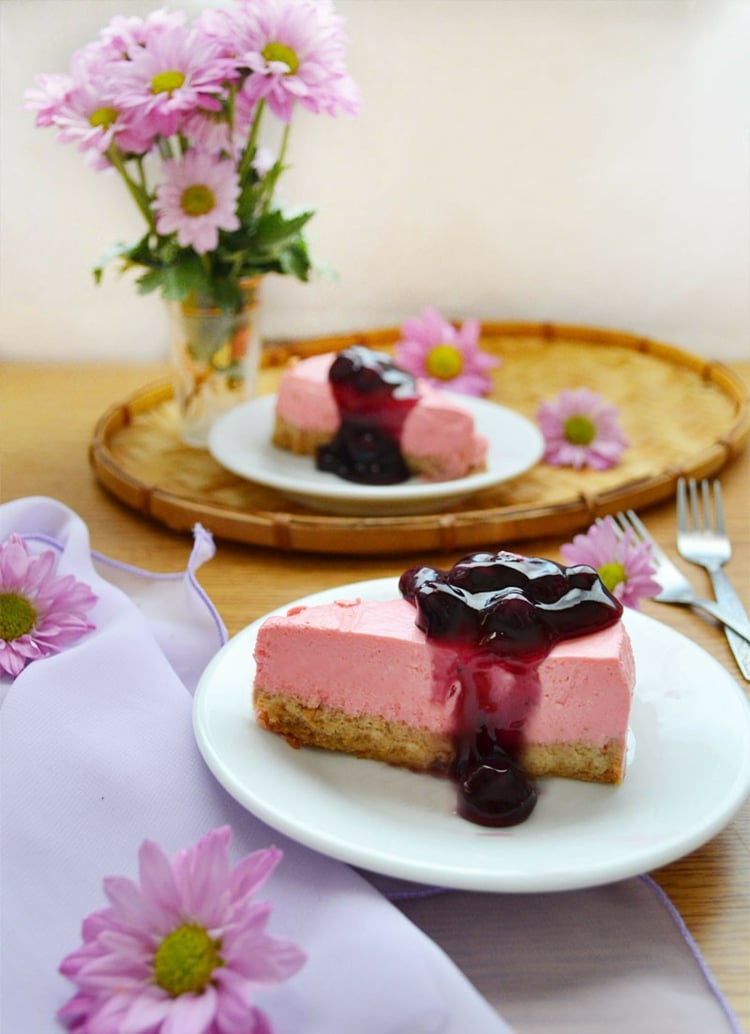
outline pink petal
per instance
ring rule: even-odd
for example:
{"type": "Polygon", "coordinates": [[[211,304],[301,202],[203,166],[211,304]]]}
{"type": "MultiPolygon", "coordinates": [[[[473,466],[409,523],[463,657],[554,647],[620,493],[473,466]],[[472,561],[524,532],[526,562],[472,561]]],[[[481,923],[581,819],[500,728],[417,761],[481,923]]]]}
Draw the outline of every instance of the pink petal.
{"type": "Polygon", "coordinates": [[[156,1029],[168,1016],[173,1007],[173,999],[159,987],[148,986],[130,1004],[127,1012],[122,1021],[121,1034],[135,1034],[156,1029]]]}
{"type": "Polygon", "coordinates": [[[172,1006],[169,1013],[162,1026],[160,1034],[205,1034],[213,1022],[217,1011],[218,996],[215,989],[210,984],[200,995],[184,994],[172,999],[172,1006]]]}
{"type": "Polygon", "coordinates": [[[147,927],[150,914],[149,908],[144,900],[140,887],[132,880],[126,877],[114,876],[105,878],[103,882],[104,891],[113,908],[117,920],[128,926],[147,927]]]}
{"type": "Polygon", "coordinates": [[[264,884],[281,860],[283,856],[283,852],[274,846],[267,849],[254,852],[240,861],[235,867],[230,876],[229,883],[234,900],[253,894],[264,884]]]}
{"type": "Polygon", "coordinates": [[[181,898],[184,909],[190,915],[203,917],[205,923],[209,922],[205,913],[210,910],[213,902],[220,898],[228,883],[230,871],[228,850],[231,837],[231,827],[225,826],[211,831],[198,842],[195,847],[175,860],[175,873],[181,894],[181,898]]]}
{"type": "Polygon", "coordinates": [[[28,571],[30,562],[30,555],[24,542],[18,535],[12,535],[2,552],[2,584],[5,591],[12,591],[22,585],[28,571]]]}
{"type": "Polygon", "coordinates": [[[181,899],[170,860],[162,846],[154,841],[145,840],[139,851],[139,877],[144,900],[152,907],[156,906],[163,913],[176,915],[180,913],[181,899]]]}

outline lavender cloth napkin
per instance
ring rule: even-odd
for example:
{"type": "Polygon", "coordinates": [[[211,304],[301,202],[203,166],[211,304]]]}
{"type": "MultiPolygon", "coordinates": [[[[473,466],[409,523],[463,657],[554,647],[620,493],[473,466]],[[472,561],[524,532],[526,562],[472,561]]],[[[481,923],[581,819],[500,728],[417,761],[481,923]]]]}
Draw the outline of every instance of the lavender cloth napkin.
{"type": "Polygon", "coordinates": [[[215,827],[230,824],[234,858],[274,843],[284,851],[284,859],[260,894],[274,903],[268,932],[295,940],[308,954],[308,962],[293,978],[257,997],[278,1034],[508,1034],[510,1029],[441,950],[353,870],[295,844],[266,827],[229,798],[205,767],[192,735],[190,691],[207,662],[227,638],[222,623],[195,579],[195,570],[214,553],[211,537],[198,528],[187,571],[174,577],[152,576],[91,556],[87,527],[72,511],[52,500],[32,497],[0,506],[0,542],[16,531],[36,549],[53,548],[59,557],[58,571],[88,583],[100,599],[90,615],[97,628],[58,655],[33,662],[13,681],[3,678],[2,737],[2,928],[0,1024],[3,1034],[44,1034],[60,1029],[54,1015],[74,989],[56,970],[63,957],[79,945],[81,918],[105,904],[101,879],[110,873],[135,876],[137,849],[145,837],[160,841],[171,855],[215,827]]]}
{"type": "Polygon", "coordinates": [[[2,927],[0,1028],[4,1034],[55,1031],[54,1013],[71,988],[55,971],[60,959],[77,945],[81,917],[103,904],[101,881],[104,874],[134,874],[137,847],[146,836],[163,842],[170,852],[197,840],[209,828],[230,823],[236,857],[274,842],[285,851],[284,861],[264,890],[274,904],[271,932],[296,940],[311,956],[301,972],[259,1000],[281,1034],[489,1034],[513,1030],[518,1034],[665,1034],[738,1034],[741,1030],[675,912],[650,879],[635,879],[585,891],[544,895],[498,895],[442,892],[351,870],[284,839],[234,804],[209,774],[194,744],[190,723],[191,693],[203,668],[227,637],[220,619],[196,580],[196,569],[213,555],[213,540],[199,527],[186,572],[153,576],[91,554],[86,527],[71,510],[49,499],[26,499],[0,506],[0,541],[16,530],[40,548],[55,548],[60,570],[89,583],[101,598],[92,616],[98,628],[61,655],[31,664],[13,684],[0,680],[6,698],[2,712],[2,927]],[[474,988],[437,945],[473,974],[474,988]],[[385,897],[420,927],[412,926],[385,897]]]}

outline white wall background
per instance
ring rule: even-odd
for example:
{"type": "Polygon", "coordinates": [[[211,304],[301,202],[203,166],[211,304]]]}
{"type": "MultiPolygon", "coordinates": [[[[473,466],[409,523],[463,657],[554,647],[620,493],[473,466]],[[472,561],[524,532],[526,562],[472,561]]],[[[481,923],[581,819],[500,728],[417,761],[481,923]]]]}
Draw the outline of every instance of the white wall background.
{"type": "MultiPolygon", "coordinates": [[[[309,229],[314,255],[335,267],[339,280],[305,284],[269,277],[263,298],[266,336],[319,335],[397,323],[433,304],[449,317],[590,323],[668,340],[700,354],[730,359],[750,357],[750,2],[713,0],[337,0],[350,34],[350,70],[363,92],[359,118],[301,115],[292,133],[292,169],[281,183],[288,201],[311,204],[319,210],[309,229]]],[[[159,297],[143,298],[113,273],[97,288],[89,270],[109,242],[141,234],[140,219],[116,178],[90,170],[76,150],[58,143],[52,130],[37,129],[21,101],[37,72],[66,71],[71,51],[89,41],[114,14],[145,14],[159,6],[181,6],[170,0],[0,0],[0,356],[13,359],[161,359],[166,353],[166,326],[159,297]]],[[[182,5],[194,14],[200,0],[182,5]]]]}

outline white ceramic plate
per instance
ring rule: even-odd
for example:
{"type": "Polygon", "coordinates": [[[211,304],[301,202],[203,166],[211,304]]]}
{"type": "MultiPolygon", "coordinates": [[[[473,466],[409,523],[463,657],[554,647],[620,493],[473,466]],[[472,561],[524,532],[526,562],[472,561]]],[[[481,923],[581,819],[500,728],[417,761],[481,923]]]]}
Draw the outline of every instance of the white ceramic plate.
{"type": "MultiPolygon", "coordinates": [[[[493,830],[471,824],[456,815],[451,781],[311,748],[293,750],[285,740],[256,726],[251,703],[254,643],[259,621],[249,626],[227,644],[206,669],[195,694],[194,727],[198,745],[211,771],[234,798],[273,828],[318,851],[378,873],[439,886],[498,892],[558,891],[598,885],[635,875],[671,862],[707,842],[733,818],[750,790],[750,709],[736,682],[715,660],[689,640],[653,619],[627,610],[626,623],[633,641],[638,673],[632,713],[627,776],[619,788],[554,779],[540,781],[540,800],[528,821],[511,829],[493,830]]],[[[343,598],[391,598],[398,593],[395,579],[381,579],[326,591],[296,602],[317,603],[343,598]]]]}
{"type": "Polygon", "coordinates": [[[477,431],[489,440],[487,470],[452,481],[428,482],[415,478],[401,484],[380,486],[360,485],[317,470],[312,457],[295,455],[272,445],[270,440],[276,395],[265,395],[236,407],[217,419],[209,432],[208,448],[217,462],[239,476],[276,489],[289,498],[312,509],[336,514],[387,515],[429,513],[445,508],[479,491],[515,477],[527,470],[542,457],[544,445],[543,436],[534,424],[519,414],[487,400],[446,392],[448,396],[472,413],[477,431]]]}

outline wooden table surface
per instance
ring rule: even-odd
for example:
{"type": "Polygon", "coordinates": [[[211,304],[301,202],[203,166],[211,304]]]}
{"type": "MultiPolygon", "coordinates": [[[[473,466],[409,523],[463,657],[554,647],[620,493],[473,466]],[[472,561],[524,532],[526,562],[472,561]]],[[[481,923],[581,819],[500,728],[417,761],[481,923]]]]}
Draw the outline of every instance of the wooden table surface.
{"type": "MultiPolygon", "coordinates": [[[[189,538],[156,524],[126,508],[101,488],[90,470],[87,451],[96,421],[110,405],[167,373],[163,366],[8,364],[0,365],[0,501],[32,495],[52,496],[75,510],[89,526],[92,548],[117,559],[154,571],[183,570],[191,547],[189,538]]],[[[750,1030],[750,800],[730,825],[703,847],[652,874],[678,909],[740,1021],[750,1030]]],[[[396,575],[416,561],[413,555],[362,558],[282,553],[221,541],[215,558],[200,570],[200,581],[217,607],[231,635],[271,609],[312,592],[356,580],[396,575]]],[[[746,449],[722,473],[721,478],[734,552],[727,571],[750,610],[750,450],[746,449]]],[[[735,676],[747,693],[750,687],[741,679],[722,633],[713,624],[686,610],[646,602],[643,611],[678,630],[703,647],[735,676]]],[[[651,508],[646,513],[649,529],[674,558],[674,509],[672,501],[651,508]]],[[[560,539],[539,539],[523,542],[522,552],[559,558],[560,539]]],[[[697,587],[707,594],[711,592],[703,572],[683,565],[697,587]]],[[[419,562],[447,566],[445,554],[419,556],[419,562]]],[[[750,363],[736,363],[732,367],[750,384],[750,363]]],[[[686,794],[691,790],[686,772],[686,794]]]]}

